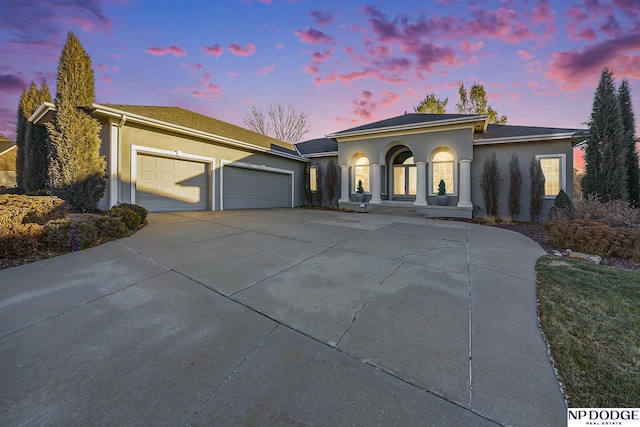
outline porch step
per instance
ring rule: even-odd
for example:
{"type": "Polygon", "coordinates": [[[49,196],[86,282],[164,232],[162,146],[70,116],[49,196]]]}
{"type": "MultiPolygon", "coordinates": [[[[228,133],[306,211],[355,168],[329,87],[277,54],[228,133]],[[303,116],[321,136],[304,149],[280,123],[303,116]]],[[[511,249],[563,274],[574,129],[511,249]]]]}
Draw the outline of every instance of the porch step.
{"type": "Polygon", "coordinates": [[[426,218],[472,218],[473,208],[462,208],[455,206],[439,206],[435,205],[421,206],[415,206],[410,202],[385,202],[381,204],[376,204],[353,202],[339,202],[340,209],[345,209],[357,212],[362,212],[378,214],[408,216],[426,218]]]}

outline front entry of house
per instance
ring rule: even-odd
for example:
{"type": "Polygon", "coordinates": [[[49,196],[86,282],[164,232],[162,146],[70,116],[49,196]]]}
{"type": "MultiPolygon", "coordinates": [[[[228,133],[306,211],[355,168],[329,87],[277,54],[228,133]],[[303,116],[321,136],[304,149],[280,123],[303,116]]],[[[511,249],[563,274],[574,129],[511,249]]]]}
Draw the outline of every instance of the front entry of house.
{"type": "Polygon", "coordinates": [[[417,186],[417,172],[412,153],[407,150],[396,155],[393,161],[393,199],[400,200],[407,200],[415,198],[417,186]]]}

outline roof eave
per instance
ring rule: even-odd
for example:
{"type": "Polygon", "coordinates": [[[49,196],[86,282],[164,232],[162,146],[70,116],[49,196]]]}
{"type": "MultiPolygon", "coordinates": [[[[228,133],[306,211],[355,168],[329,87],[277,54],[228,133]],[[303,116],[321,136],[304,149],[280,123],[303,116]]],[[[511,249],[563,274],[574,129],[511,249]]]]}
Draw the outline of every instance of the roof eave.
{"type": "Polygon", "coordinates": [[[94,103],[87,108],[93,113],[102,115],[113,118],[120,118],[125,115],[128,123],[129,121],[162,129],[177,132],[183,134],[223,143],[238,147],[254,150],[300,161],[305,161],[304,157],[299,157],[294,155],[281,152],[257,145],[237,140],[219,135],[197,130],[147,117],[122,110],[115,109],[104,105],[94,103]]]}
{"type": "Polygon", "coordinates": [[[535,135],[511,137],[477,139],[473,141],[473,145],[488,145],[495,144],[516,143],[531,142],[555,140],[571,139],[573,145],[573,141],[576,137],[576,132],[571,132],[569,133],[564,133],[535,135]]]}
{"type": "Polygon", "coordinates": [[[43,102],[33,113],[28,119],[29,122],[36,124],[38,124],[50,114],[56,111],[55,103],[49,102],[43,102]]]}
{"type": "MultiPolygon", "coordinates": [[[[440,127],[441,126],[472,123],[481,123],[482,131],[486,130],[488,116],[484,115],[478,115],[469,117],[448,119],[426,122],[415,123],[404,125],[390,126],[378,128],[363,130],[348,132],[344,131],[326,135],[326,138],[335,139],[348,137],[361,136],[391,132],[396,132],[409,131],[424,128],[440,127]]],[[[474,130],[476,130],[476,126],[474,126],[474,130]]]]}

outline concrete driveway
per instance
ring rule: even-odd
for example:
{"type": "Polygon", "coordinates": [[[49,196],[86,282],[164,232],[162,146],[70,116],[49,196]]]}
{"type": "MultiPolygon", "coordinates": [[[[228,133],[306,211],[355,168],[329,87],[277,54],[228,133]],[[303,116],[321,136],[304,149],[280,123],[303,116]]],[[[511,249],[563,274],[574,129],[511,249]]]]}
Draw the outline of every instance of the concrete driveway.
{"type": "Polygon", "coordinates": [[[474,426],[483,425],[557,426],[566,424],[565,404],[537,326],[534,262],[544,253],[538,245],[517,233],[467,223],[391,216],[294,209],[150,214],[149,225],[131,237],[91,249],[0,272],[0,425],[384,425],[474,426]]]}

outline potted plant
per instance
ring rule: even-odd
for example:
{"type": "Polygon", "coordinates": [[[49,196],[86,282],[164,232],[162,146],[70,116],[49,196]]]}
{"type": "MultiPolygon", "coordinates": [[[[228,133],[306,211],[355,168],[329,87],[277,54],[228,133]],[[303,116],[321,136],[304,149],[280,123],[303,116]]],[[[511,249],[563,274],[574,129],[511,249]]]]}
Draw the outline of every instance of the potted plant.
{"type": "Polygon", "coordinates": [[[358,181],[358,182],[356,194],[356,200],[359,202],[363,202],[365,197],[363,185],[361,180],[358,181]]]}
{"type": "Polygon", "coordinates": [[[446,206],[448,202],[448,197],[446,193],[446,186],[445,181],[441,179],[438,186],[437,203],[437,205],[442,206],[446,206]]]}

